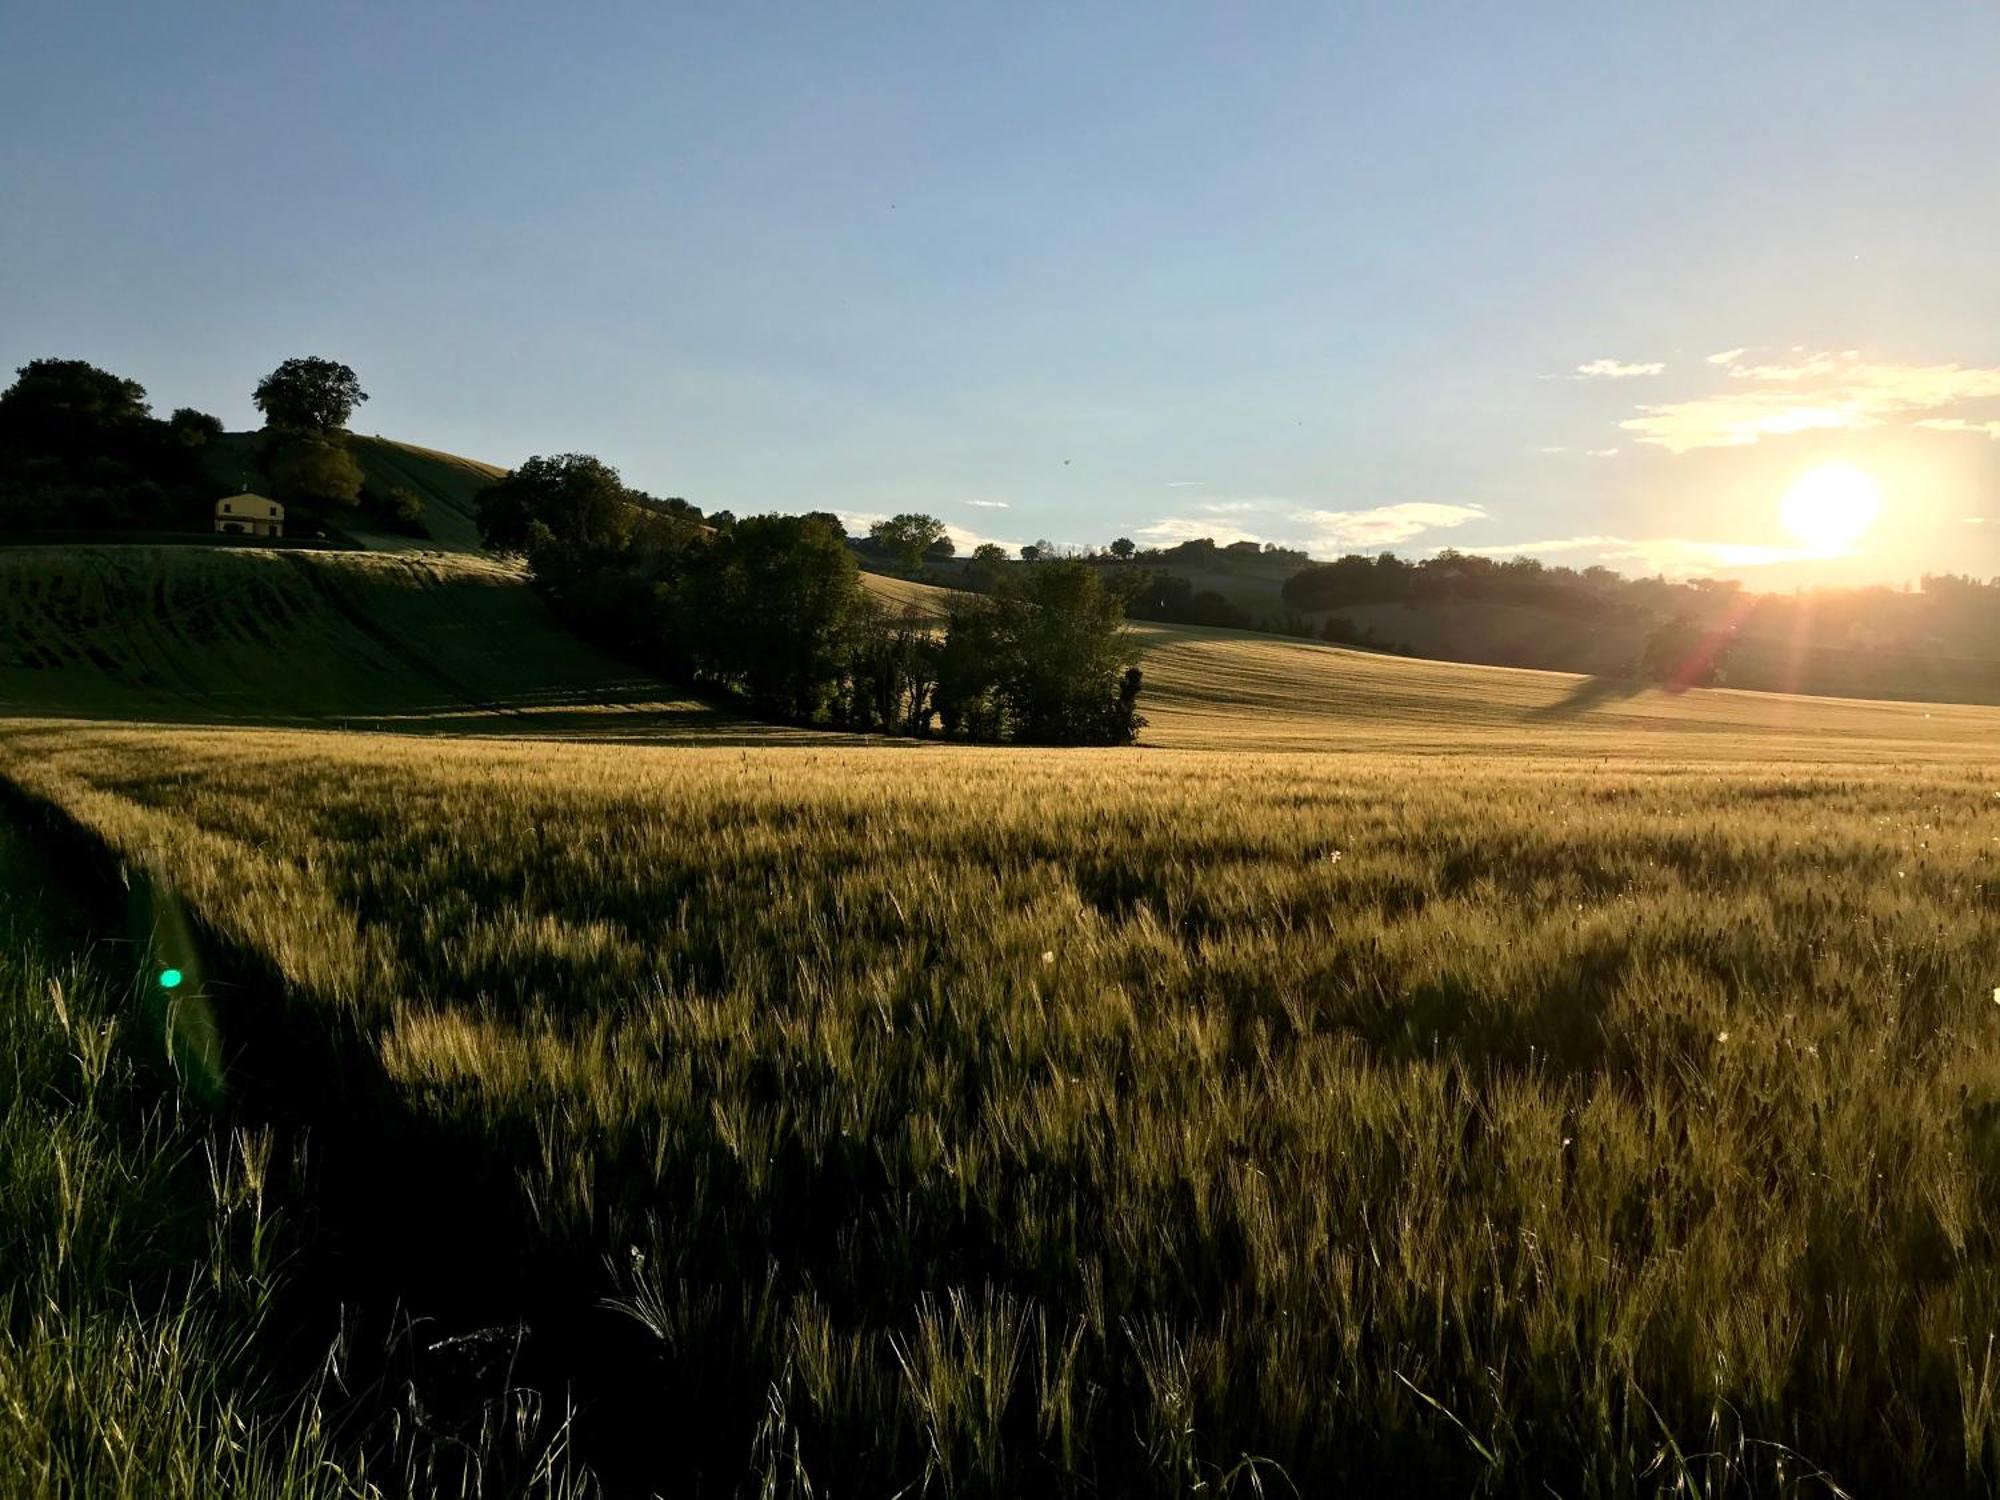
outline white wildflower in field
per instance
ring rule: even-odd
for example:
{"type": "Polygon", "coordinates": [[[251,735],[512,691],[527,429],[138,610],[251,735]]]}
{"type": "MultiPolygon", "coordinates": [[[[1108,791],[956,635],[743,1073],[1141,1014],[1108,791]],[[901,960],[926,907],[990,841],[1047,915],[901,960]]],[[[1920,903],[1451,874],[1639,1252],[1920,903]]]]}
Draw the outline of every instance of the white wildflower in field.
{"type": "Polygon", "coordinates": [[[1053,964],[1056,956],[1053,950],[1045,950],[1041,955],[1041,961],[1045,964],[1053,964]]]}

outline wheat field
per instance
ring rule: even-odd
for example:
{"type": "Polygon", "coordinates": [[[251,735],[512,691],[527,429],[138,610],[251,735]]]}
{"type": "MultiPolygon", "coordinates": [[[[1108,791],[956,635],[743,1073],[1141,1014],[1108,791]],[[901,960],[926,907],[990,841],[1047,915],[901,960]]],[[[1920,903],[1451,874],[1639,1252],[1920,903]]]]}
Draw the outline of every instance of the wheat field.
{"type": "MultiPolygon", "coordinates": [[[[113,1247],[66,1281],[64,1241],[18,1234],[5,1405],[49,1483],[106,1487],[102,1433],[166,1405],[147,1442],[191,1492],[762,1495],[1659,1494],[1987,1493],[2000,1475],[2000,1250],[1989,1227],[2000,1192],[2000,711],[1707,691],[1672,696],[1618,681],[1423,662],[1237,632],[1140,626],[1149,723],[1134,750],[980,749],[765,729],[687,701],[562,635],[511,568],[446,554],[345,555],[110,548],[0,555],[0,779],[69,841],[10,882],[9,1013],[21,1032],[8,1157],[21,1225],[48,1223],[47,1183],[113,1247]],[[422,1351],[499,1336],[515,1351],[473,1434],[439,1421],[422,1351]],[[39,1142],[80,1104],[65,1046],[114,1070],[138,1135],[76,1115],[103,1169],[67,1178],[39,1142]],[[44,1355],[106,1329],[94,1408],[44,1355]],[[96,916],[49,893],[101,865],[96,916]],[[170,1005],[133,1002],[166,963],[188,976],[170,1005]],[[60,1018],[40,998],[76,962],[60,1018]],[[126,1357],[149,1342],[175,1354],[165,1370],[126,1357]],[[144,1227],[179,1193],[171,1236],[144,1227]]],[[[896,606],[936,607],[920,585],[875,585],[896,606]]]]}
{"type": "MultiPolygon", "coordinates": [[[[2000,1276],[1990,1215],[2000,1183],[2000,778],[1970,746],[1868,738],[1869,707],[1813,761],[1756,754],[1755,719],[1793,706],[1722,703],[1713,729],[1672,737],[1626,725],[1565,753],[1417,711],[1376,724],[1428,752],[1022,751],[903,746],[708,748],[21,723],[0,740],[5,774],[75,817],[306,1000],[293,1023],[352,1033],[417,1138],[443,1140],[500,1204],[479,1226],[411,1225],[500,1296],[559,1273],[620,1310],[647,1348],[618,1373],[617,1409],[646,1412],[644,1453],[607,1441],[610,1467],[648,1485],[699,1474],[703,1493],[1273,1493],[1755,1493],[1985,1491],[2000,1468],[1994,1408],[2000,1276]]],[[[1338,744],[1363,737],[1359,718],[1320,723],[1338,744]]]]}

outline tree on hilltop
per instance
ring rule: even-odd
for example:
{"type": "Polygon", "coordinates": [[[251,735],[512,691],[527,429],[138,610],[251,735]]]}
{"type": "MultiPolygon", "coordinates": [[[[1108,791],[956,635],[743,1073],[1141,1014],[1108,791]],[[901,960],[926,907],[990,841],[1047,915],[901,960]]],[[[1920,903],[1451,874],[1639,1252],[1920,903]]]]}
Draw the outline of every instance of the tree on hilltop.
{"type": "Polygon", "coordinates": [[[221,437],[225,428],[219,418],[191,407],[182,407],[174,411],[168,423],[170,434],[181,446],[192,449],[199,449],[221,437]]]}
{"type": "Polygon", "coordinates": [[[1114,540],[1109,546],[1109,551],[1111,555],[1121,561],[1129,561],[1134,555],[1137,549],[1135,543],[1129,538],[1121,537],[1114,540]]]}
{"type": "MultiPolygon", "coordinates": [[[[868,535],[892,560],[911,571],[921,568],[924,557],[942,546],[949,549],[949,540],[943,523],[935,517],[921,513],[903,513],[873,524],[868,535]]],[[[942,555],[951,556],[947,549],[942,555]]]]}
{"type": "Polygon", "coordinates": [[[355,407],[368,399],[354,371],[345,364],[318,357],[297,357],[286,360],[259,383],[252,397],[270,429],[329,438],[343,431],[355,407]]]}
{"type": "Polygon", "coordinates": [[[145,389],[139,382],[118,376],[81,360],[42,358],[19,367],[17,381],[0,395],[0,445],[71,458],[100,454],[151,418],[145,389]]]}

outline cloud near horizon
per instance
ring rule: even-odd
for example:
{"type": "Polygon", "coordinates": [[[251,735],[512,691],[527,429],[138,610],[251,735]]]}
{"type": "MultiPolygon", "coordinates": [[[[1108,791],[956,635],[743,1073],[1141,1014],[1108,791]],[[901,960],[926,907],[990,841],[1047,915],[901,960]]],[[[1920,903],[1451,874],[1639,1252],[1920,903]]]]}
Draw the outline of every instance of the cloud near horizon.
{"type": "Polygon", "coordinates": [[[1929,430],[1978,434],[2000,442],[2000,421],[1971,421],[1955,418],[1920,419],[1913,425],[1929,430]]]}
{"type": "MultiPolygon", "coordinates": [[[[1638,414],[1620,423],[1640,443],[1680,454],[1701,449],[1749,446],[1765,439],[1818,430],[1852,430],[1879,427],[1895,418],[1940,412],[1968,402],[2000,398],[2000,368],[1941,364],[1925,365],[1869,359],[1854,349],[1835,353],[1794,349],[1789,360],[1755,365],[1744,361],[1745,350],[1724,351],[1705,361],[1726,373],[1724,390],[1684,401],[1641,405],[1638,414]]],[[[1988,431],[1999,424],[1939,425],[1959,420],[1932,416],[1912,425],[1951,431],[1988,431]]]]}
{"type": "Polygon", "coordinates": [[[1808,549],[1794,549],[1743,543],[1672,538],[1632,539],[1609,535],[1582,535],[1538,541],[1462,548],[1467,553],[1497,558],[1590,552],[1606,566],[1637,566],[1643,573],[1658,573],[1677,578],[1713,573],[1719,569],[1749,568],[1828,559],[1842,554],[1808,549]]]}
{"type": "Polygon", "coordinates": [[[1609,358],[1599,358],[1577,366],[1571,379],[1627,379],[1662,374],[1666,367],[1663,362],[1627,362],[1609,358]]]}
{"type": "Polygon", "coordinates": [[[1356,510],[1330,510],[1305,506],[1294,500],[1275,497],[1253,497],[1212,502],[1200,506],[1201,515],[1165,517],[1133,534],[1163,546],[1208,536],[1222,543],[1245,540],[1301,547],[1315,556],[1361,547],[1385,546],[1406,541],[1429,531],[1456,527],[1489,516],[1484,507],[1430,502],[1407,502],[1356,510]]]}

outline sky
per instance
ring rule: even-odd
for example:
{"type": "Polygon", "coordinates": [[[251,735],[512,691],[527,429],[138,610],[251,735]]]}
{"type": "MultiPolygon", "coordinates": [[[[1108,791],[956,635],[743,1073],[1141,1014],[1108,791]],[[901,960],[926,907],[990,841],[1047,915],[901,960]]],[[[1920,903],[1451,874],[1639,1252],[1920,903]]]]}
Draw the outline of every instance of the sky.
{"type": "Polygon", "coordinates": [[[1766,588],[2000,571],[2000,11],[1990,0],[1617,5],[589,3],[103,4],[0,0],[0,368],[44,356],[83,358],[142,381],[159,411],[190,404],[247,428],[255,380],[286,356],[317,353],[352,364],[371,396],[353,427],[509,465],[535,452],[595,452],[641,488],[716,509],[938,514],[961,543],[1254,538],[1333,554],[1452,547],[1639,572],[1716,573],[1766,588]],[[1879,489],[1880,519],[1860,537],[1786,529],[1780,506],[1798,480],[1831,464],[1879,489]]]}

